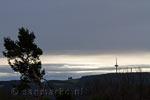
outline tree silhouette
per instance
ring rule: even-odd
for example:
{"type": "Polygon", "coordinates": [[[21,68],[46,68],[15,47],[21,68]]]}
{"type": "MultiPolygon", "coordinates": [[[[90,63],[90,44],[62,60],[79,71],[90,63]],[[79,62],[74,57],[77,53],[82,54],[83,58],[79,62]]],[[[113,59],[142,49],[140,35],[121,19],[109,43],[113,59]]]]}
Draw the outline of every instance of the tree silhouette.
{"type": "Polygon", "coordinates": [[[41,81],[43,77],[43,76],[45,73],[44,69],[42,69],[41,62],[39,58],[42,53],[43,53],[41,49],[34,43],[35,38],[36,38],[33,32],[29,32],[29,30],[22,27],[22,28],[19,29],[18,40],[14,41],[10,39],[12,38],[6,37],[4,39],[4,43],[5,51],[3,51],[3,54],[6,58],[7,56],[8,62],[9,64],[14,71],[20,73],[21,87],[23,89],[29,87],[29,83],[32,82],[37,83],[39,85],[40,89],[40,93],[39,100],[42,96],[42,94],[43,86],[41,81]]]}

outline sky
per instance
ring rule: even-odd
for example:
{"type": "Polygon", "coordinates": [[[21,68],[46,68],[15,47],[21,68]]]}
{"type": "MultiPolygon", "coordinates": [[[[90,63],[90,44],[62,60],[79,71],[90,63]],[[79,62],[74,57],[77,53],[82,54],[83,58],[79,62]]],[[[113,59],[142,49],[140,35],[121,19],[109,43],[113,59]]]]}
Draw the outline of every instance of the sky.
{"type": "MultiPolygon", "coordinates": [[[[18,32],[18,28],[23,27],[27,28],[35,33],[36,37],[36,42],[43,50],[44,54],[41,58],[44,64],[58,63],[85,64],[99,64],[99,66],[114,66],[116,57],[118,58],[119,64],[124,65],[146,64],[150,64],[150,12],[149,14],[150,6],[150,1],[146,0],[0,0],[0,52],[4,51],[3,44],[3,38],[9,36],[15,40],[17,36],[18,32]]],[[[0,53],[0,65],[6,65],[7,63],[6,59],[4,59],[2,53],[0,53]]]]}

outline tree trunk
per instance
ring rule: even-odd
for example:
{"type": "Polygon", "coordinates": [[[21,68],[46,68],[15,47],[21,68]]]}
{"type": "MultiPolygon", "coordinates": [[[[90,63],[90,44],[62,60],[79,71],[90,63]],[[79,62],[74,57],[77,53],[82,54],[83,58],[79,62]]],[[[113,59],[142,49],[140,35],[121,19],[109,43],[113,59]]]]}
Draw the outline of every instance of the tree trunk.
{"type": "Polygon", "coordinates": [[[44,91],[43,86],[43,85],[39,79],[39,81],[40,93],[38,100],[40,100],[41,99],[43,95],[43,89],[44,91]]]}
{"type": "Polygon", "coordinates": [[[43,89],[44,91],[43,85],[40,78],[39,79],[39,75],[38,77],[34,69],[31,67],[33,72],[34,77],[35,77],[38,82],[38,83],[40,90],[40,94],[38,98],[38,100],[42,100],[41,99],[43,95],[43,89]]]}

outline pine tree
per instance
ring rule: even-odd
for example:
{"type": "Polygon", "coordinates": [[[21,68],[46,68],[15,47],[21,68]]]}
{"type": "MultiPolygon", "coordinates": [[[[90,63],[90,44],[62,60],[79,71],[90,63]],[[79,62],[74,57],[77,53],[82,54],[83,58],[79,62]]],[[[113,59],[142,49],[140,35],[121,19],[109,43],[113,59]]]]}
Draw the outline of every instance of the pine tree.
{"type": "Polygon", "coordinates": [[[36,37],[35,36],[33,32],[29,32],[29,30],[22,27],[22,28],[19,29],[18,40],[14,41],[11,38],[7,37],[4,38],[4,43],[5,51],[3,51],[3,54],[6,58],[7,56],[8,62],[9,64],[14,71],[20,73],[21,88],[24,89],[28,87],[29,87],[29,83],[33,82],[38,84],[38,85],[40,89],[40,94],[39,99],[41,98],[43,94],[42,95],[43,86],[41,80],[42,80],[45,73],[44,69],[42,69],[41,61],[39,57],[43,54],[42,50],[36,45],[34,41],[36,37]]]}

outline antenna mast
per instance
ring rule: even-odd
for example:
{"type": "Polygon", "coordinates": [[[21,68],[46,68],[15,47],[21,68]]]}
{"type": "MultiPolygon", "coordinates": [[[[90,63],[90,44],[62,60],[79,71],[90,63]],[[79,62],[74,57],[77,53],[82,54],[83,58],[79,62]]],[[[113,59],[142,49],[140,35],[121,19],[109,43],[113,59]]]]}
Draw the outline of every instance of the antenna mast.
{"type": "Polygon", "coordinates": [[[116,66],[115,64],[116,69],[116,73],[117,73],[118,67],[119,66],[117,61],[117,57],[116,59],[116,66]]]}

